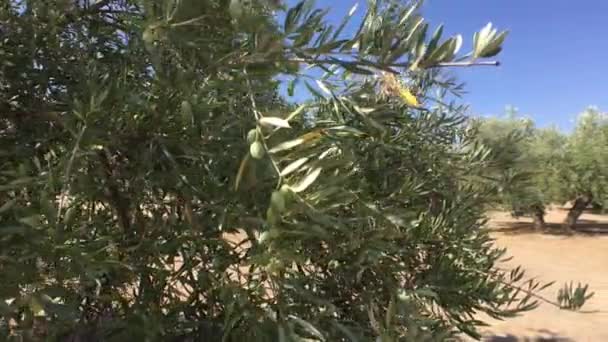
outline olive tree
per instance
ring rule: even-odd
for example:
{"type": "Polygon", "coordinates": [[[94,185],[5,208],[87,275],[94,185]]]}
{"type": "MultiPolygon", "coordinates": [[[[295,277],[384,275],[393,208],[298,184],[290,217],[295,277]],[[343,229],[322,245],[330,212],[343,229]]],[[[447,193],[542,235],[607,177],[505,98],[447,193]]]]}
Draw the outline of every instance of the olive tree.
{"type": "Polygon", "coordinates": [[[488,118],[477,121],[479,140],[492,149],[495,163],[492,174],[502,185],[495,202],[518,213],[533,216],[536,228],[544,228],[544,207],[549,204],[572,202],[572,206],[564,223],[564,228],[569,229],[574,228],[577,220],[585,209],[592,204],[602,207],[606,200],[607,159],[606,116],[596,108],[591,107],[579,115],[574,131],[570,134],[565,134],[554,128],[536,128],[532,121],[518,117],[514,111],[504,118],[488,118]]]}
{"type": "Polygon", "coordinates": [[[504,118],[484,118],[475,120],[476,133],[479,141],[491,150],[492,166],[489,175],[500,185],[489,204],[493,204],[511,211],[514,216],[532,216],[536,229],[545,229],[545,223],[544,218],[546,205],[551,203],[552,198],[546,191],[553,189],[540,183],[546,182],[550,179],[551,167],[550,154],[554,153],[554,148],[543,146],[548,142],[540,137],[545,135],[544,131],[535,128],[533,122],[529,119],[517,116],[517,112],[511,108],[504,118]]]}
{"type": "Polygon", "coordinates": [[[568,138],[566,146],[566,157],[559,174],[562,186],[560,188],[563,198],[572,202],[572,206],[564,223],[567,228],[575,228],[577,220],[585,209],[593,203],[605,208],[608,200],[608,116],[594,107],[590,107],[579,115],[574,131],[568,138]]]}
{"type": "MultiPolygon", "coordinates": [[[[465,108],[447,100],[450,94],[459,94],[461,86],[441,72],[442,68],[498,64],[484,59],[498,54],[506,34],[488,25],[473,36],[473,52],[459,55],[462,36],[443,38],[441,25],[431,35],[416,2],[368,1],[363,20],[351,34],[343,30],[356,9],[352,9],[337,27],[326,23],[325,12],[306,0],[288,8],[279,1],[153,0],[50,1],[26,0],[3,3],[0,13],[2,67],[0,71],[1,216],[0,221],[0,329],[4,335],[47,340],[191,340],[258,341],[437,340],[463,333],[478,338],[478,311],[501,319],[536,307],[537,282],[525,279],[519,268],[509,273],[496,265],[506,251],[496,248],[484,227],[484,205],[497,184],[483,176],[492,165],[487,148],[479,145],[466,123],[465,108]],[[282,84],[290,91],[300,83],[312,95],[310,100],[296,105],[287,103],[276,94],[282,84]]],[[[576,310],[588,296],[585,287],[564,292],[556,304],[576,310]]]]}

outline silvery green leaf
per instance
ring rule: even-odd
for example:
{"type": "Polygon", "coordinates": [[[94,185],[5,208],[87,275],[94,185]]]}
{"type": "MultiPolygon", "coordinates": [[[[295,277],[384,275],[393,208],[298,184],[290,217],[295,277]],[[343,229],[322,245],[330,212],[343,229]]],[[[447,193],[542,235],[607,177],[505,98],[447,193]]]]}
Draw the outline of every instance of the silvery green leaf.
{"type": "Polygon", "coordinates": [[[410,18],[413,13],[418,9],[418,6],[411,6],[404,14],[401,18],[398,24],[400,26],[401,26],[407,22],[410,18]]]}
{"type": "Polygon", "coordinates": [[[427,59],[423,61],[423,66],[428,67],[436,64],[440,62],[443,62],[449,59],[448,57],[453,56],[453,43],[452,39],[448,39],[433,51],[427,59]]]}
{"type": "Polygon", "coordinates": [[[299,138],[281,143],[272,148],[269,149],[269,153],[275,153],[293,148],[305,142],[306,140],[302,138],[299,138]]]}
{"type": "Polygon", "coordinates": [[[459,35],[456,35],[454,39],[455,39],[455,44],[453,53],[456,54],[457,54],[462,46],[463,40],[462,35],[458,34],[459,35]]]}
{"type": "Polygon", "coordinates": [[[418,38],[418,36],[422,31],[423,27],[424,29],[423,23],[424,25],[424,20],[423,18],[419,18],[407,37],[406,40],[407,41],[411,40],[413,38],[418,38]]]}
{"type": "Polygon", "coordinates": [[[289,128],[291,127],[288,122],[287,120],[277,117],[263,117],[259,119],[259,121],[260,125],[265,126],[271,126],[283,128],[289,128]]]}
{"type": "Polygon", "coordinates": [[[306,105],[300,105],[297,109],[292,112],[287,116],[286,120],[289,121],[291,120],[302,113],[306,108],[306,105]]]}
{"type": "Polygon", "coordinates": [[[287,166],[280,172],[280,176],[285,176],[290,174],[296,171],[306,163],[310,159],[305,157],[306,158],[301,158],[294,161],[287,166]]]}
{"type": "Polygon", "coordinates": [[[321,173],[322,169],[321,167],[317,167],[309,172],[297,185],[291,187],[292,191],[296,193],[297,193],[301,192],[305,190],[311,185],[312,185],[321,173]]]}
{"type": "Polygon", "coordinates": [[[319,88],[325,93],[329,95],[332,95],[332,93],[329,89],[325,84],[325,83],[319,80],[316,80],[316,82],[319,88]]]}
{"type": "Polygon", "coordinates": [[[496,37],[491,41],[490,41],[483,47],[478,56],[481,57],[492,57],[496,55],[502,50],[502,46],[501,46],[505,39],[508,34],[508,31],[503,31],[496,37]]]}
{"type": "Polygon", "coordinates": [[[427,52],[433,53],[433,51],[437,46],[443,32],[443,25],[439,25],[437,29],[435,31],[427,47],[427,52]]]}
{"type": "Polygon", "coordinates": [[[492,30],[492,24],[490,21],[486,26],[479,31],[479,35],[481,39],[481,40],[485,40],[489,37],[490,37],[492,30]]]}
{"type": "Polygon", "coordinates": [[[298,317],[293,315],[289,315],[289,318],[294,321],[299,325],[306,331],[317,338],[320,341],[325,341],[325,338],[321,332],[313,325],[307,321],[304,320],[298,317]]]}

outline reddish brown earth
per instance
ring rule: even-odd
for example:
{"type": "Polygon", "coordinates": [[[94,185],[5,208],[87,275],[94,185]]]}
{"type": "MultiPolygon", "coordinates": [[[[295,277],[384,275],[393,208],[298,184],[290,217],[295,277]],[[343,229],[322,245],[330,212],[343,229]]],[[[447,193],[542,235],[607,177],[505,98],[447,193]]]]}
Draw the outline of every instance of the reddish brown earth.
{"type": "Polygon", "coordinates": [[[583,308],[583,314],[562,310],[547,304],[541,304],[539,308],[515,318],[502,321],[490,320],[490,326],[485,331],[485,341],[608,341],[608,215],[599,215],[586,212],[581,218],[581,228],[594,234],[576,233],[570,236],[559,234],[559,225],[565,218],[567,212],[559,208],[548,211],[547,220],[551,229],[543,233],[533,231],[531,221],[527,219],[515,219],[504,213],[492,213],[490,225],[498,246],[507,248],[513,259],[507,263],[507,267],[522,265],[529,275],[544,281],[557,280],[555,285],[542,292],[549,299],[555,300],[559,287],[571,280],[588,283],[595,296],[589,300],[583,308]]]}

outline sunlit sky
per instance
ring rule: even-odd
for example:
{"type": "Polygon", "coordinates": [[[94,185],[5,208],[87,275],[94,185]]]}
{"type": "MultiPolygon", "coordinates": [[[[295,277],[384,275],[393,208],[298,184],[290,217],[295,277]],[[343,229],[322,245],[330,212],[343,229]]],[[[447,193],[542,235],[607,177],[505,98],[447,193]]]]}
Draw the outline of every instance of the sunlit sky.
{"type": "MultiPolygon", "coordinates": [[[[433,28],[440,23],[445,23],[444,35],[461,33],[465,39],[462,51],[469,48],[473,33],[490,21],[500,29],[507,29],[511,32],[504,46],[504,50],[498,57],[502,64],[499,68],[490,67],[470,68],[455,71],[461,81],[466,82],[467,93],[461,101],[471,105],[474,115],[503,115],[505,106],[512,105],[518,108],[521,114],[532,117],[539,126],[556,125],[563,130],[570,130],[576,115],[589,105],[595,105],[605,112],[608,108],[608,0],[582,0],[577,2],[570,0],[426,0],[422,13],[433,28]]],[[[364,12],[365,0],[318,0],[318,6],[332,8],[328,20],[336,23],[347,13],[354,3],[361,2],[354,19],[360,19],[364,12]]],[[[293,4],[298,1],[290,0],[287,2],[293,4]]]]}

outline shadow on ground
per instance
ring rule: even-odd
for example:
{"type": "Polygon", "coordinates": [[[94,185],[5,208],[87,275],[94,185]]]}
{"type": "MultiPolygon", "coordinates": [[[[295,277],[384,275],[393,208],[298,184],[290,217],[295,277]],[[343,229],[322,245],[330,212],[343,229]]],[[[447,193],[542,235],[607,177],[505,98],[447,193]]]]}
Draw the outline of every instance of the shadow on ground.
{"type": "MultiPolygon", "coordinates": [[[[554,223],[546,223],[546,230],[540,231],[535,229],[532,223],[528,222],[495,222],[492,231],[508,234],[516,234],[541,233],[555,235],[566,235],[570,234],[563,230],[562,224],[554,223]]],[[[576,228],[571,233],[578,234],[585,234],[589,235],[600,234],[608,234],[608,223],[591,220],[579,220],[576,228]]]]}
{"type": "Polygon", "coordinates": [[[519,337],[511,334],[499,335],[490,336],[483,339],[483,341],[488,342],[574,342],[574,340],[570,338],[558,336],[559,335],[547,330],[544,329],[536,331],[542,336],[530,337],[519,337]]]}

